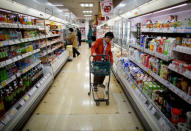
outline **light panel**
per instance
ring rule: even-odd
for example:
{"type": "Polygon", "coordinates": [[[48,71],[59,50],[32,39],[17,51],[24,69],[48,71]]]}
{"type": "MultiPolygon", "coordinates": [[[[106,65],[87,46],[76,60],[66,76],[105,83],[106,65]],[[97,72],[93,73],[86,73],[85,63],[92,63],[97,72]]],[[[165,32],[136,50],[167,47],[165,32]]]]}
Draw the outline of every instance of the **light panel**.
{"type": "Polygon", "coordinates": [[[93,4],[91,3],[81,3],[80,6],[83,7],[93,7],[93,4]]]}

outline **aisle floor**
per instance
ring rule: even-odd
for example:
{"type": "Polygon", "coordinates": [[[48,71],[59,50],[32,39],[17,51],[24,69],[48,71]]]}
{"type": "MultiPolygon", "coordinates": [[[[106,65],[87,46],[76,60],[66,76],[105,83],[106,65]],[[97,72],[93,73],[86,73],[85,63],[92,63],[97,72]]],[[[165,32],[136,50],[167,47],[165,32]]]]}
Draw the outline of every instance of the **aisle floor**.
{"type": "Polygon", "coordinates": [[[79,49],[81,53],[80,57],[74,58],[72,62],[67,62],[55,79],[49,90],[42,100],[39,105],[36,109],[31,117],[23,128],[23,131],[50,131],[54,130],[59,131],[79,131],[77,130],[86,131],[143,131],[144,129],[129,102],[123,92],[120,86],[116,80],[113,75],[111,75],[110,94],[110,103],[108,106],[104,103],[101,103],[98,107],[93,100],[92,96],[88,96],[89,86],[89,57],[90,51],[87,44],[83,43],[79,49]]]}

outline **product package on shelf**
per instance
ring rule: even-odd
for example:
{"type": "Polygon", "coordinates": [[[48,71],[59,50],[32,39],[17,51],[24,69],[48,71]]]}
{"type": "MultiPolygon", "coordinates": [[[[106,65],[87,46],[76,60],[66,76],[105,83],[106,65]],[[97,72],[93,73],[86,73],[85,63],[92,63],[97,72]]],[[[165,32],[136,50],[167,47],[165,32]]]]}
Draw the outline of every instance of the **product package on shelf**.
{"type": "Polygon", "coordinates": [[[7,12],[0,11],[0,119],[10,109],[14,106],[15,103],[19,102],[22,97],[26,95],[26,94],[43,76],[43,67],[41,64],[39,52],[41,47],[44,43],[41,36],[46,35],[36,27],[43,26],[44,25],[38,24],[37,20],[38,18],[33,17],[12,12],[11,11],[7,12]]]}
{"type": "Polygon", "coordinates": [[[168,120],[172,123],[177,127],[179,123],[183,123],[188,129],[189,125],[187,122],[187,119],[189,119],[189,117],[185,115],[189,113],[191,109],[188,103],[181,99],[167,88],[153,78],[152,78],[148,72],[146,72],[140,68],[135,64],[133,62],[127,61],[125,62],[123,62],[125,68],[123,69],[130,73],[131,80],[132,79],[135,84],[141,91],[143,93],[153,102],[160,112],[162,112],[168,120]]]}

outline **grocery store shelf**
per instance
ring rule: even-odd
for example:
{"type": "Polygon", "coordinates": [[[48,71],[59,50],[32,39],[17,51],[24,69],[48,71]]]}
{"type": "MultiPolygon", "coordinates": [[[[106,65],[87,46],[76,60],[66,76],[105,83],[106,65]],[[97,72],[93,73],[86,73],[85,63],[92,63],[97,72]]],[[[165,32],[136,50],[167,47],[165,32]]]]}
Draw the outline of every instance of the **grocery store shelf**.
{"type": "Polygon", "coordinates": [[[1,41],[0,43],[0,47],[4,47],[12,45],[14,45],[26,42],[34,41],[46,38],[43,34],[42,36],[27,38],[17,39],[11,40],[1,41]]]}
{"type": "Polygon", "coordinates": [[[0,118],[1,122],[0,126],[0,130],[19,130],[30,115],[41,99],[46,92],[53,81],[53,76],[49,73],[47,73],[42,79],[38,81],[36,85],[31,88],[13,107],[2,117],[0,118]]]}
{"type": "Polygon", "coordinates": [[[41,49],[37,49],[31,52],[26,53],[15,57],[2,62],[0,62],[0,68],[1,68],[8,65],[20,60],[27,57],[39,52],[40,50],[41,49]]]}
{"type": "Polygon", "coordinates": [[[55,77],[57,74],[66,62],[69,56],[69,52],[66,50],[61,54],[53,61],[51,65],[53,69],[53,73],[55,77]]]}
{"type": "Polygon", "coordinates": [[[6,85],[10,83],[16,79],[16,75],[14,75],[12,76],[6,80],[2,81],[0,85],[0,89],[6,86],[6,85]]]}
{"type": "Polygon", "coordinates": [[[148,49],[142,48],[138,45],[132,44],[130,44],[128,45],[134,48],[138,49],[146,53],[161,59],[161,60],[168,61],[172,60],[174,58],[163,54],[157,53],[159,52],[154,52],[148,49]]]}
{"type": "Polygon", "coordinates": [[[45,44],[42,46],[39,48],[44,48],[48,46],[50,46],[56,43],[61,41],[62,40],[58,40],[49,42],[48,43],[47,45],[45,44]]]}
{"type": "Polygon", "coordinates": [[[61,45],[60,45],[56,47],[51,50],[49,50],[40,57],[42,57],[46,56],[46,55],[51,53],[60,48],[61,47],[63,46],[61,45]]]}
{"type": "MultiPolygon", "coordinates": [[[[145,28],[141,27],[141,32],[146,33],[178,33],[187,34],[191,34],[191,30],[186,29],[188,30],[185,29],[175,28],[172,27],[170,28],[163,28],[165,29],[161,28],[160,29],[156,28],[145,28]]],[[[130,31],[135,32],[137,31],[137,29],[133,29],[130,31]]]]}
{"type": "Polygon", "coordinates": [[[187,54],[191,55],[191,48],[182,46],[177,46],[172,50],[175,51],[187,54]]]}
{"type": "Polygon", "coordinates": [[[142,114],[140,115],[145,118],[141,118],[141,119],[145,125],[146,123],[146,129],[149,130],[160,130],[162,129],[167,131],[172,130],[176,130],[176,129],[164,115],[148,97],[140,90],[130,77],[130,75],[127,71],[126,73],[123,68],[121,63],[119,62],[117,66],[117,75],[120,82],[123,86],[123,87],[131,101],[131,102],[135,103],[133,105],[137,108],[139,108],[135,110],[142,114]]]}
{"type": "Polygon", "coordinates": [[[56,34],[54,35],[47,35],[49,36],[41,35],[36,37],[26,38],[11,40],[1,41],[0,43],[0,47],[4,47],[12,45],[14,45],[26,42],[34,41],[47,38],[56,37],[60,35],[61,34],[56,34]]]}
{"type": "Polygon", "coordinates": [[[187,103],[191,104],[191,96],[190,96],[175,86],[168,81],[160,77],[160,76],[153,72],[152,71],[141,64],[137,62],[131,58],[129,58],[130,60],[146,72],[154,78],[159,82],[169,89],[176,94],[181,98],[187,102],[187,103]]]}
{"type": "Polygon", "coordinates": [[[128,45],[132,47],[140,50],[143,51],[143,48],[140,47],[140,45],[134,44],[130,44],[128,45]]]}
{"type": "Polygon", "coordinates": [[[8,84],[15,80],[17,75],[17,77],[19,77],[21,77],[19,76],[27,72],[36,66],[41,63],[41,61],[37,61],[37,62],[23,69],[18,71],[16,74],[16,75],[11,76],[11,77],[6,80],[5,79],[2,83],[1,81],[0,88],[0,89],[4,87],[8,84]]]}
{"type": "Polygon", "coordinates": [[[147,108],[151,111],[153,116],[156,120],[158,123],[159,124],[163,127],[163,126],[166,127],[166,131],[167,130],[171,129],[176,130],[176,128],[174,126],[166,117],[156,105],[148,96],[144,94],[140,88],[132,78],[131,78],[129,73],[127,71],[126,74],[127,74],[129,78],[129,82],[131,85],[133,89],[137,90],[137,91],[139,95],[140,96],[139,92],[140,94],[141,92],[143,103],[144,103],[146,108],[147,108]],[[162,119],[163,123],[160,123],[162,119]],[[165,124],[167,125],[164,125],[165,124]]]}
{"type": "Polygon", "coordinates": [[[120,63],[118,63],[117,68],[117,73],[115,75],[118,80],[122,86],[124,90],[124,91],[129,99],[141,120],[147,131],[148,130],[159,130],[161,129],[157,126],[159,126],[155,121],[151,115],[151,112],[148,111],[147,108],[144,107],[143,103],[143,99],[140,92],[138,96],[138,93],[137,95],[135,91],[137,91],[138,90],[134,90],[137,88],[132,88],[132,87],[129,82],[128,79],[129,79],[127,75],[125,75],[125,71],[124,73],[122,66],[121,68],[120,63]]]}
{"type": "Polygon", "coordinates": [[[18,24],[12,23],[0,23],[0,28],[13,28],[26,29],[40,29],[45,27],[43,26],[29,25],[18,24]]]}
{"type": "Polygon", "coordinates": [[[49,46],[61,41],[62,40],[56,40],[51,42],[50,42],[46,45],[49,46]]]}
{"type": "Polygon", "coordinates": [[[60,36],[60,34],[55,34],[51,35],[47,35],[46,38],[48,38],[60,36]]]}
{"type": "Polygon", "coordinates": [[[37,66],[37,65],[41,63],[40,59],[39,61],[38,61],[27,67],[23,69],[18,71],[17,76],[18,77],[19,77],[23,74],[29,71],[33,68],[37,66]]]}
{"type": "Polygon", "coordinates": [[[187,78],[191,80],[191,72],[190,71],[186,71],[182,73],[178,72],[178,71],[174,65],[172,64],[171,63],[168,67],[168,69],[169,69],[180,74],[181,75],[182,75],[187,78]]]}

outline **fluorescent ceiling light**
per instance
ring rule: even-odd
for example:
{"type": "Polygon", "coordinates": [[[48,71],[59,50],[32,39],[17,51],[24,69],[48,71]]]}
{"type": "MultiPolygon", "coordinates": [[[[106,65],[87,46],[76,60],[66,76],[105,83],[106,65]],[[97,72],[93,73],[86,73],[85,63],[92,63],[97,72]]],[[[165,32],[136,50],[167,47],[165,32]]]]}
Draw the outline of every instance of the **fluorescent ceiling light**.
{"type": "Polygon", "coordinates": [[[89,4],[89,7],[93,7],[93,4],[89,4]]]}
{"type": "Polygon", "coordinates": [[[86,16],[93,16],[91,15],[83,15],[86,16]]]}
{"type": "Polygon", "coordinates": [[[81,3],[80,6],[83,7],[93,7],[93,4],[91,3],[81,3]]]}
{"type": "Polygon", "coordinates": [[[63,4],[60,4],[56,5],[52,5],[55,6],[60,7],[65,6],[63,4]]]}
{"type": "Polygon", "coordinates": [[[60,7],[65,5],[62,4],[53,4],[49,2],[46,3],[50,6],[57,6],[60,7]]]}
{"type": "Polygon", "coordinates": [[[90,13],[91,15],[92,11],[83,11],[83,13],[90,13]]]}
{"type": "Polygon", "coordinates": [[[81,8],[82,7],[86,6],[84,4],[80,4],[81,8]]]}

